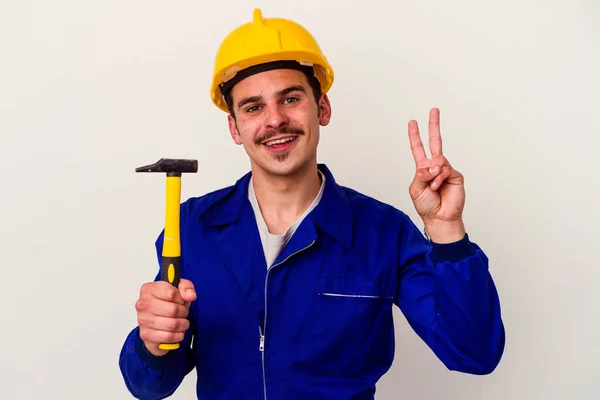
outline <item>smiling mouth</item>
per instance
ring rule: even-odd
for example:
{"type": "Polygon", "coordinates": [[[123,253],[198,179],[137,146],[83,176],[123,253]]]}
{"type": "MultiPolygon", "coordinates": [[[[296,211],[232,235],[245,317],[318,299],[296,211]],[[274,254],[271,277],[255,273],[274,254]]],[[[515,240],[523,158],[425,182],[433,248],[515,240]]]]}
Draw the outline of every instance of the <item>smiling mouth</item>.
{"type": "Polygon", "coordinates": [[[292,136],[294,137],[289,137],[280,139],[272,140],[267,141],[264,143],[263,144],[269,147],[276,145],[285,144],[283,143],[291,142],[297,139],[297,136],[292,136]]]}

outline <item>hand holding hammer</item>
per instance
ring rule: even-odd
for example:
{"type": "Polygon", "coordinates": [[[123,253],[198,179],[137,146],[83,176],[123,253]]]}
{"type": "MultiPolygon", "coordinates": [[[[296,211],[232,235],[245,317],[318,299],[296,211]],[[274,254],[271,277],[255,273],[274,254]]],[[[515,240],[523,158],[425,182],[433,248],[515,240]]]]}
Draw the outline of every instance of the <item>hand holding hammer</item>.
{"type": "Polygon", "coordinates": [[[136,307],[140,329],[140,336],[148,349],[154,354],[159,355],[178,348],[185,331],[189,326],[187,319],[189,303],[196,298],[193,284],[189,281],[180,279],[180,259],[181,255],[180,234],[181,176],[185,173],[197,173],[198,164],[197,160],[171,159],[161,159],[154,164],[136,168],[136,172],[157,172],[166,174],[166,206],[164,235],[161,266],[161,281],[143,285],[136,307]]]}

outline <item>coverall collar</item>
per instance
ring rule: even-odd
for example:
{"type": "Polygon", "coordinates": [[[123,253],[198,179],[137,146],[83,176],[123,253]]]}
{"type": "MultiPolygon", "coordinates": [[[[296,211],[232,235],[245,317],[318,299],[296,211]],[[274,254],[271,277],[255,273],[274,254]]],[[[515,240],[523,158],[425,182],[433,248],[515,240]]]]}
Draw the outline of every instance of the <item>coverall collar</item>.
{"type": "MultiPolygon", "coordinates": [[[[306,218],[307,222],[312,222],[318,228],[346,247],[351,248],[352,244],[353,230],[352,215],[349,201],[336,182],[332,173],[325,164],[318,164],[318,168],[326,177],[325,187],[322,198],[318,205],[306,218]]],[[[250,206],[247,194],[250,180],[251,172],[248,172],[233,185],[226,189],[215,193],[214,197],[200,215],[200,219],[211,226],[229,225],[238,221],[246,207],[250,206]]]]}

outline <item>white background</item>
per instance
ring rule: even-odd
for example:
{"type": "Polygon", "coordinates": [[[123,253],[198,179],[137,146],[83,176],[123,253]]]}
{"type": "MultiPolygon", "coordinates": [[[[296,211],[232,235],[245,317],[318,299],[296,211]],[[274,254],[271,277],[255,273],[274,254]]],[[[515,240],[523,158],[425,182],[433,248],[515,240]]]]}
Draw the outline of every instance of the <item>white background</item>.
{"type": "MultiPolygon", "coordinates": [[[[598,168],[600,89],[600,5],[596,0],[416,1],[230,1],[222,3],[184,0],[0,1],[0,161],[3,175],[0,202],[0,239],[2,255],[0,399],[129,399],[117,365],[123,339],[136,322],[134,304],[141,284],[157,272],[154,242],[163,222],[164,177],[135,174],[134,168],[164,157],[198,158],[200,173],[183,178],[183,199],[228,185],[248,170],[247,156],[228,136],[225,115],[210,103],[208,91],[215,52],[221,40],[235,27],[252,19],[252,8],[261,6],[265,17],[278,16],[297,20],[315,35],[335,69],[336,80],[331,93],[333,123],[322,131],[319,161],[328,163],[338,181],[394,205],[416,218],[407,190],[415,170],[407,138],[407,121],[418,119],[425,141],[428,110],[439,106],[445,154],[466,177],[467,199],[465,218],[471,238],[486,250],[500,294],[507,333],[506,354],[495,373],[481,378],[446,371],[397,313],[397,350],[394,366],[378,385],[378,400],[407,399],[598,399],[600,366],[600,233],[598,168]]],[[[195,372],[186,379],[174,399],[194,398],[195,372]]]]}

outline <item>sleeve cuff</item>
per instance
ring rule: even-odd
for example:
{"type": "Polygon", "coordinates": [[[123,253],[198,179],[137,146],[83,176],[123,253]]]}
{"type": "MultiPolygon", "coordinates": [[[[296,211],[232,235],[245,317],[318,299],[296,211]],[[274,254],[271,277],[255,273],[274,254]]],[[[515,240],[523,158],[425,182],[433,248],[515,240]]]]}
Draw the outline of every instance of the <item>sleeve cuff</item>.
{"type": "Polygon", "coordinates": [[[457,262],[475,254],[475,248],[472,246],[467,233],[463,238],[457,242],[441,244],[439,243],[431,242],[432,248],[430,254],[430,258],[435,262],[457,262]]]}
{"type": "Polygon", "coordinates": [[[149,366],[152,370],[159,371],[163,369],[167,366],[176,355],[176,351],[170,351],[166,354],[162,356],[157,356],[149,352],[144,343],[137,334],[134,340],[134,349],[136,354],[141,362],[149,366]]]}

